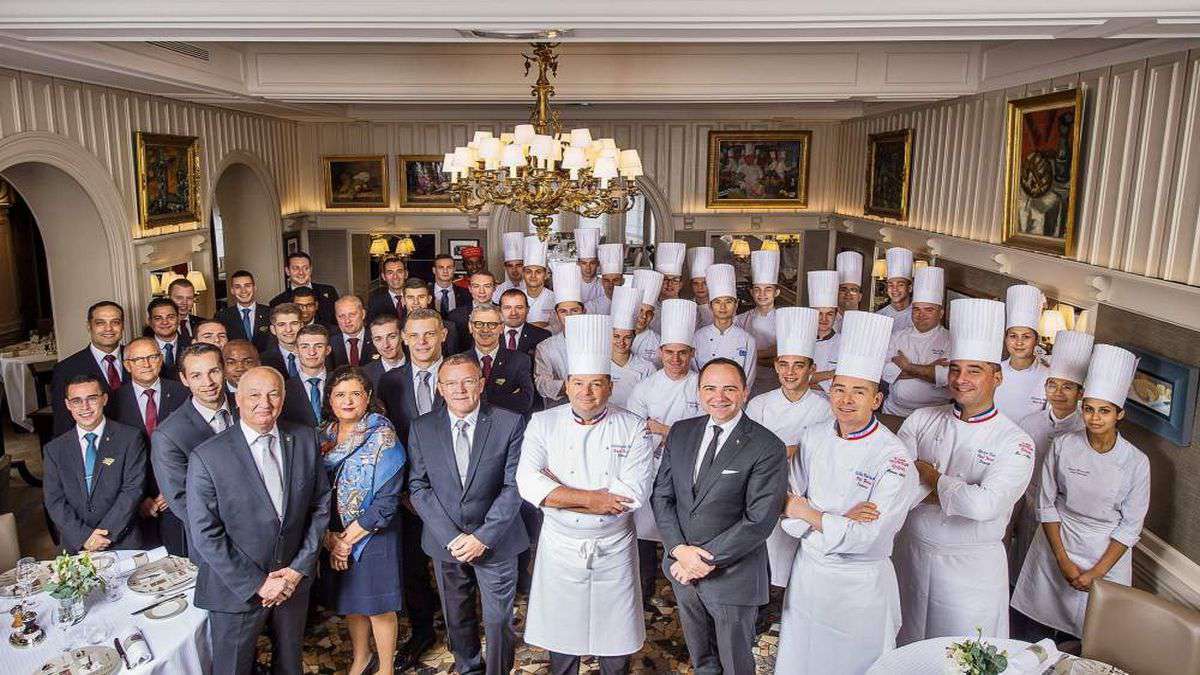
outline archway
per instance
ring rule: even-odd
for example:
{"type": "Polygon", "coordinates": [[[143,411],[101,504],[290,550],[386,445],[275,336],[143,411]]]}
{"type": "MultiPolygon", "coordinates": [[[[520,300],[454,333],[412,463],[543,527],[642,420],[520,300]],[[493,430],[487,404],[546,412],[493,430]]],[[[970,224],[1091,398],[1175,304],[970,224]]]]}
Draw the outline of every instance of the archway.
{"type": "MultiPolygon", "coordinates": [[[[250,270],[255,276],[259,300],[263,302],[282,291],[282,227],[279,203],[272,179],[258,159],[249,153],[235,152],[226,156],[215,175],[210,203],[220,224],[224,258],[220,269],[214,269],[214,276],[221,273],[227,275],[240,269],[250,270]]],[[[212,245],[216,248],[218,238],[214,236],[212,245]]]]}

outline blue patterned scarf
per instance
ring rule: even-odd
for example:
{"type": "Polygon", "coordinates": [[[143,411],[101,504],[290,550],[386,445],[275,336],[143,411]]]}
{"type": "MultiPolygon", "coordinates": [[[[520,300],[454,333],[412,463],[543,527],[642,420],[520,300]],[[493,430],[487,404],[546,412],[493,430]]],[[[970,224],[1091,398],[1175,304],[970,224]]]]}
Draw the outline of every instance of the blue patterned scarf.
{"type": "MultiPolygon", "coordinates": [[[[368,413],[356,425],[345,442],[337,443],[336,424],[327,425],[322,431],[321,441],[333,445],[323,458],[325,468],[334,478],[338,511],[343,527],[347,526],[363,514],[373,501],[375,493],[402,469],[406,461],[405,450],[388,419],[378,413],[368,413]]],[[[351,553],[357,562],[371,535],[367,534],[355,544],[351,553]]]]}

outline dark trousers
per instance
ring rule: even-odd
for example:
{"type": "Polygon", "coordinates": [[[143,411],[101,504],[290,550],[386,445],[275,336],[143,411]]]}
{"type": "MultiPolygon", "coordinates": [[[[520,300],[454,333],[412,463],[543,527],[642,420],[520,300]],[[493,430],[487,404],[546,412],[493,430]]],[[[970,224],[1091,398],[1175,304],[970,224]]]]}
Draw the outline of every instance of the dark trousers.
{"type": "Polygon", "coordinates": [[[159,539],[170,555],[181,557],[188,557],[188,546],[186,530],[186,524],[180,519],[168,510],[163,512],[158,519],[159,539]]]}
{"type": "Polygon", "coordinates": [[[448,641],[455,660],[455,668],[460,675],[505,675],[513,668],[516,644],[513,616],[517,578],[517,559],[513,557],[503,560],[487,560],[474,564],[467,564],[434,560],[434,571],[440,594],[448,641]],[[480,623],[476,608],[477,598],[482,606],[483,632],[486,637],[486,656],[481,658],[480,623]]]}
{"type": "Polygon", "coordinates": [[[418,516],[402,506],[399,510],[402,518],[402,556],[403,602],[412,630],[411,638],[419,640],[435,639],[434,616],[436,603],[435,594],[429,570],[430,560],[421,547],[422,522],[418,516]]]}
{"type": "MultiPolygon", "coordinates": [[[[550,651],[550,674],[555,675],[578,675],[581,657],[550,651]]],[[[629,672],[630,658],[627,654],[623,656],[604,656],[598,657],[600,675],[625,675],[629,672]]]]}
{"type": "Polygon", "coordinates": [[[755,639],[755,625],[758,607],[754,605],[731,605],[706,602],[694,586],[680,584],[672,579],[671,584],[676,597],[679,614],[690,658],[696,675],[755,675],[755,663],[752,651],[755,639]]]}
{"type": "Polygon", "coordinates": [[[637,542],[639,562],[639,572],[643,602],[648,604],[654,595],[656,581],[659,575],[660,563],[658,553],[659,543],[651,540],[645,540],[639,539],[637,542]]]}
{"type": "Polygon", "coordinates": [[[246,612],[209,611],[209,633],[212,649],[212,674],[217,675],[250,675],[255,661],[255,646],[260,633],[267,628],[272,645],[271,673],[279,675],[298,675],[302,673],[302,644],[312,581],[306,578],[297,589],[294,595],[282,604],[273,608],[259,608],[246,612]]]}
{"type": "Polygon", "coordinates": [[[526,529],[530,543],[530,548],[520,554],[518,561],[518,590],[523,593],[528,593],[531,587],[533,560],[535,559],[536,547],[541,528],[543,514],[540,509],[523,500],[520,507],[520,515],[526,529]]]}

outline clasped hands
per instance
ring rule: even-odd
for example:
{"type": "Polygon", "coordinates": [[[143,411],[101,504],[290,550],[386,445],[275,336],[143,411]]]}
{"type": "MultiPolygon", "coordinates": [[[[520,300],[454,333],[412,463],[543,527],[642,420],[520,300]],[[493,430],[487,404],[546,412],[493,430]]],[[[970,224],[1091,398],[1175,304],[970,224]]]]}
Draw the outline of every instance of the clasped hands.
{"type": "Polygon", "coordinates": [[[332,568],[337,571],[343,571],[349,568],[349,558],[356,543],[369,533],[356,522],[358,521],[353,521],[341,532],[327,531],[324,537],[323,544],[330,554],[330,563],[332,568]]]}
{"type": "Polygon", "coordinates": [[[1088,592],[1095,580],[1103,575],[1094,569],[1084,571],[1068,557],[1064,556],[1057,561],[1060,571],[1064,578],[1072,587],[1081,592],[1088,592]]]}
{"type": "Polygon", "coordinates": [[[153,518],[168,510],[168,506],[163,494],[152,497],[147,497],[142,500],[139,505],[139,512],[142,518],[153,518]]]}
{"type": "Polygon", "coordinates": [[[290,568],[282,568],[269,574],[257,592],[263,607],[275,607],[284,603],[292,596],[303,577],[301,573],[290,568]]]}
{"type": "Polygon", "coordinates": [[[687,545],[678,545],[670,553],[675,560],[670,567],[670,573],[679,583],[687,585],[710,574],[717,567],[712,563],[713,555],[702,547],[687,545]]]}
{"type": "Polygon", "coordinates": [[[111,544],[111,540],[108,538],[109,530],[97,528],[89,536],[82,546],[84,550],[91,552],[104,550],[111,544]]]}
{"type": "Polygon", "coordinates": [[[473,562],[487,551],[487,546],[473,534],[469,533],[461,533],[450,542],[447,548],[453,557],[460,562],[465,564],[473,562]]]}

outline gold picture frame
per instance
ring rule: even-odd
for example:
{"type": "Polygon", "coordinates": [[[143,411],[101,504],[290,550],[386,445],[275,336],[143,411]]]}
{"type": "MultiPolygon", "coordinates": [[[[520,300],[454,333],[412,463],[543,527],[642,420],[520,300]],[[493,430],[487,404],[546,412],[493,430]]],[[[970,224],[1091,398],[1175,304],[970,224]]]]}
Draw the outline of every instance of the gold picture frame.
{"type": "Polygon", "coordinates": [[[812,132],[808,130],[752,131],[714,130],[708,132],[708,149],[706,207],[712,209],[772,209],[807,208],[812,132]]]}
{"type": "Polygon", "coordinates": [[[144,230],[183,223],[200,222],[200,157],[198,137],[157,134],[136,131],[134,135],[136,181],[139,223],[144,230]]]}
{"type": "Polygon", "coordinates": [[[1077,237],[1077,221],[1084,100],[1083,91],[1077,88],[1009,101],[1007,109],[1006,160],[1004,218],[1004,244],[1067,257],[1074,255],[1077,237]]]}
{"type": "Polygon", "coordinates": [[[399,192],[400,200],[398,206],[402,208],[454,208],[454,203],[449,195],[450,177],[441,171],[443,159],[443,155],[399,155],[397,161],[399,192]]]}
{"type": "Polygon", "coordinates": [[[904,221],[908,218],[911,183],[912,152],[914,131],[910,128],[869,135],[864,213],[904,221]]]}
{"type": "Polygon", "coordinates": [[[389,204],[389,192],[388,163],[386,155],[339,155],[322,157],[324,184],[325,207],[333,209],[376,208],[387,208],[389,204]]]}

